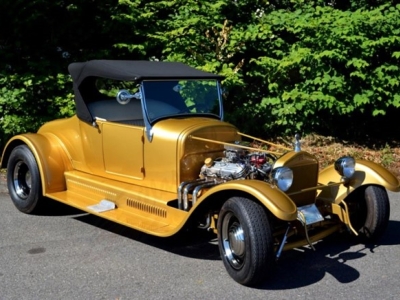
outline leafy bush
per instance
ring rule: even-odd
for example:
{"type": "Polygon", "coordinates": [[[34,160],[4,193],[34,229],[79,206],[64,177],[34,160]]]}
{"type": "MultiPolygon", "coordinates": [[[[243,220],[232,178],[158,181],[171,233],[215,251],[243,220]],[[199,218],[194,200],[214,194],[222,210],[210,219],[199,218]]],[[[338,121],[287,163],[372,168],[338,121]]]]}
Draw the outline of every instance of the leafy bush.
{"type": "Polygon", "coordinates": [[[24,132],[35,132],[41,124],[52,119],[70,116],[74,113],[75,109],[71,92],[72,83],[69,77],[65,74],[56,74],[54,77],[48,74],[35,76],[32,74],[26,74],[22,75],[12,75],[0,77],[0,113],[2,117],[0,119],[0,128],[2,129],[4,141],[13,135],[24,132]]]}
{"type": "Polygon", "coordinates": [[[97,58],[163,60],[180,61],[201,69],[226,76],[224,83],[227,92],[224,101],[227,119],[251,134],[272,135],[292,134],[296,131],[355,135],[376,134],[393,129],[392,123],[398,119],[400,103],[399,83],[400,37],[400,6],[396,0],[354,0],[346,1],[324,0],[251,0],[237,1],[173,0],[169,1],[109,0],[49,1],[5,0],[0,3],[0,27],[13,29],[0,31],[0,147],[11,134],[34,131],[47,120],[71,115],[74,111],[71,84],[66,68],[70,62],[97,58]]]}
{"type": "MultiPolygon", "coordinates": [[[[246,130],[258,134],[275,133],[279,134],[297,131],[328,131],[332,134],[342,133],[346,130],[351,134],[358,130],[365,131],[365,126],[376,127],[383,119],[378,117],[384,115],[389,110],[400,108],[400,96],[398,88],[400,48],[399,27],[400,6],[384,5],[374,8],[373,6],[386,1],[354,1],[336,9],[337,4],[319,6],[310,1],[298,1],[273,3],[268,6],[259,1],[238,3],[230,1],[218,1],[214,3],[200,1],[160,1],[156,5],[163,9],[180,7],[170,14],[163,31],[153,35],[165,44],[162,59],[183,61],[207,71],[217,72],[226,76],[225,84],[229,93],[225,101],[229,119],[246,130]]],[[[326,1],[315,1],[322,5],[326,1]]]]}
{"type": "Polygon", "coordinates": [[[269,37],[260,56],[251,59],[252,67],[248,73],[249,77],[254,78],[263,88],[260,94],[261,100],[256,100],[256,109],[266,116],[265,128],[283,128],[287,131],[304,129],[309,131],[324,127],[342,129],[334,122],[344,116],[357,116],[357,119],[347,120],[364,125],[375,116],[384,115],[388,110],[400,107],[399,79],[400,75],[399,63],[400,53],[399,21],[400,13],[400,6],[384,5],[372,10],[341,11],[328,6],[324,7],[308,7],[291,11],[276,11],[264,16],[257,28],[258,34],[269,37]]]}
{"type": "MultiPolygon", "coordinates": [[[[72,83],[68,74],[67,67],[70,62],[99,58],[113,57],[114,53],[112,46],[125,33],[120,24],[116,24],[111,20],[111,16],[116,7],[116,0],[68,1],[56,0],[52,1],[4,0],[0,2],[0,28],[5,29],[0,31],[0,152],[6,140],[12,135],[25,132],[36,131],[40,125],[51,119],[69,116],[75,111],[72,99],[72,83]]],[[[119,49],[118,53],[122,56],[124,52],[119,49]]]]}

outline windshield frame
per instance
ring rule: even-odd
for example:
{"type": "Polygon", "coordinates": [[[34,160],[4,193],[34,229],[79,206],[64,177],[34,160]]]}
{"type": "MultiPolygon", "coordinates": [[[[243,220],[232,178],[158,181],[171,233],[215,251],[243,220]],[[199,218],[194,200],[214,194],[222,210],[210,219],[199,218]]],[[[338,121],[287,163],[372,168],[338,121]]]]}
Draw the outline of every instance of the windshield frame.
{"type": "MultiPolygon", "coordinates": [[[[143,80],[140,84],[139,88],[143,114],[146,131],[146,135],[149,141],[151,142],[153,135],[152,127],[158,122],[162,120],[174,118],[187,118],[198,117],[218,119],[218,120],[223,121],[224,118],[221,83],[219,79],[203,79],[201,78],[197,79],[177,78],[178,79],[158,80],[143,80]],[[210,112],[189,112],[180,111],[176,108],[177,112],[169,114],[162,115],[155,117],[151,117],[151,110],[148,104],[149,97],[146,98],[146,87],[145,89],[146,82],[177,82],[179,81],[202,81],[215,82],[216,94],[217,98],[215,104],[218,104],[219,114],[215,114],[210,112]]],[[[171,105],[166,103],[162,105],[167,105],[173,108],[171,105]]],[[[148,90],[148,97],[150,94],[148,90]]],[[[159,101],[158,104],[162,104],[159,101]]]]}

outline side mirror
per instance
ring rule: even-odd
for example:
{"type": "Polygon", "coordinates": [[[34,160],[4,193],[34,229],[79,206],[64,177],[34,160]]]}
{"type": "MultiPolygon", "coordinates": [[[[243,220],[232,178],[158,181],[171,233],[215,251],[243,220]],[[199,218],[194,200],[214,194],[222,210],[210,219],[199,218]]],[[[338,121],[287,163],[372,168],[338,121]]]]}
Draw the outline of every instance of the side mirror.
{"type": "Polygon", "coordinates": [[[140,99],[141,97],[140,92],[133,94],[132,94],[127,90],[120,90],[117,95],[116,98],[119,104],[124,105],[129,103],[132,98],[140,99]]]}

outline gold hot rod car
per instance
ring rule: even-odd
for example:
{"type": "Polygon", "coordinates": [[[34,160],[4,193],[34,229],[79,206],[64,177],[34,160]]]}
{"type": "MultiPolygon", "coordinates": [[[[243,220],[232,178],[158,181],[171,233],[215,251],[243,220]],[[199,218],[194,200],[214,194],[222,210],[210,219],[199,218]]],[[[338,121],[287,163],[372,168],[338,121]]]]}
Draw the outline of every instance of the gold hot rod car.
{"type": "Polygon", "coordinates": [[[162,237],[172,236],[194,224],[200,228],[214,232],[217,236],[221,258],[228,273],[236,281],[245,285],[254,285],[265,279],[271,272],[282,251],[309,245],[337,231],[346,230],[367,242],[380,238],[388,223],[390,209],[387,190],[399,192],[399,180],[381,165],[347,156],[338,158],[334,164],[320,171],[317,157],[302,150],[298,136],[292,149],[282,147],[242,133],[234,126],[223,121],[221,76],[201,71],[180,63],[170,62],[94,60],[70,65],[69,70],[73,80],[76,108],[76,116],[46,123],[35,133],[17,135],[9,140],[2,155],[1,167],[6,168],[9,194],[17,209],[25,213],[32,213],[42,205],[44,196],[146,233],[162,237]]]}

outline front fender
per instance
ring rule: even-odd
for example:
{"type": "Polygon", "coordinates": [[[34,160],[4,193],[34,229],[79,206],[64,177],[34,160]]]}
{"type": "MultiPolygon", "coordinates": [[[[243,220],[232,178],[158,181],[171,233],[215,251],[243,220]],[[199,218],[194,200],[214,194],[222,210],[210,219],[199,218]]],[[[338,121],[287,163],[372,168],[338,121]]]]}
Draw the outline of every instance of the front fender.
{"type": "Polygon", "coordinates": [[[15,136],[9,140],[4,149],[2,157],[1,165],[4,169],[7,165],[8,159],[13,149],[17,146],[23,144],[27,145],[32,152],[37,162],[41,178],[43,194],[44,195],[51,192],[62,191],[66,189],[66,185],[64,175],[64,171],[72,169],[71,161],[64,150],[60,141],[53,135],[48,133],[44,134],[35,134],[29,133],[15,136]]]}
{"type": "MultiPolygon", "coordinates": [[[[356,171],[353,177],[347,186],[341,185],[336,185],[322,187],[320,192],[318,198],[338,203],[342,200],[352,191],[361,186],[374,184],[382,186],[387,189],[394,192],[400,192],[400,181],[389,171],[380,165],[370,161],[362,160],[356,160],[356,171]]],[[[341,177],[334,168],[334,166],[330,165],[319,173],[318,184],[326,185],[341,182],[341,177]]]]}
{"type": "Polygon", "coordinates": [[[281,220],[292,221],[297,218],[297,208],[294,202],[284,193],[277,188],[275,188],[265,182],[256,180],[239,180],[235,181],[230,181],[216,186],[207,191],[199,200],[199,204],[209,197],[218,193],[226,191],[232,192],[233,191],[238,191],[246,193],[252,196],[258,200],[274,215],[281,220]]]}

